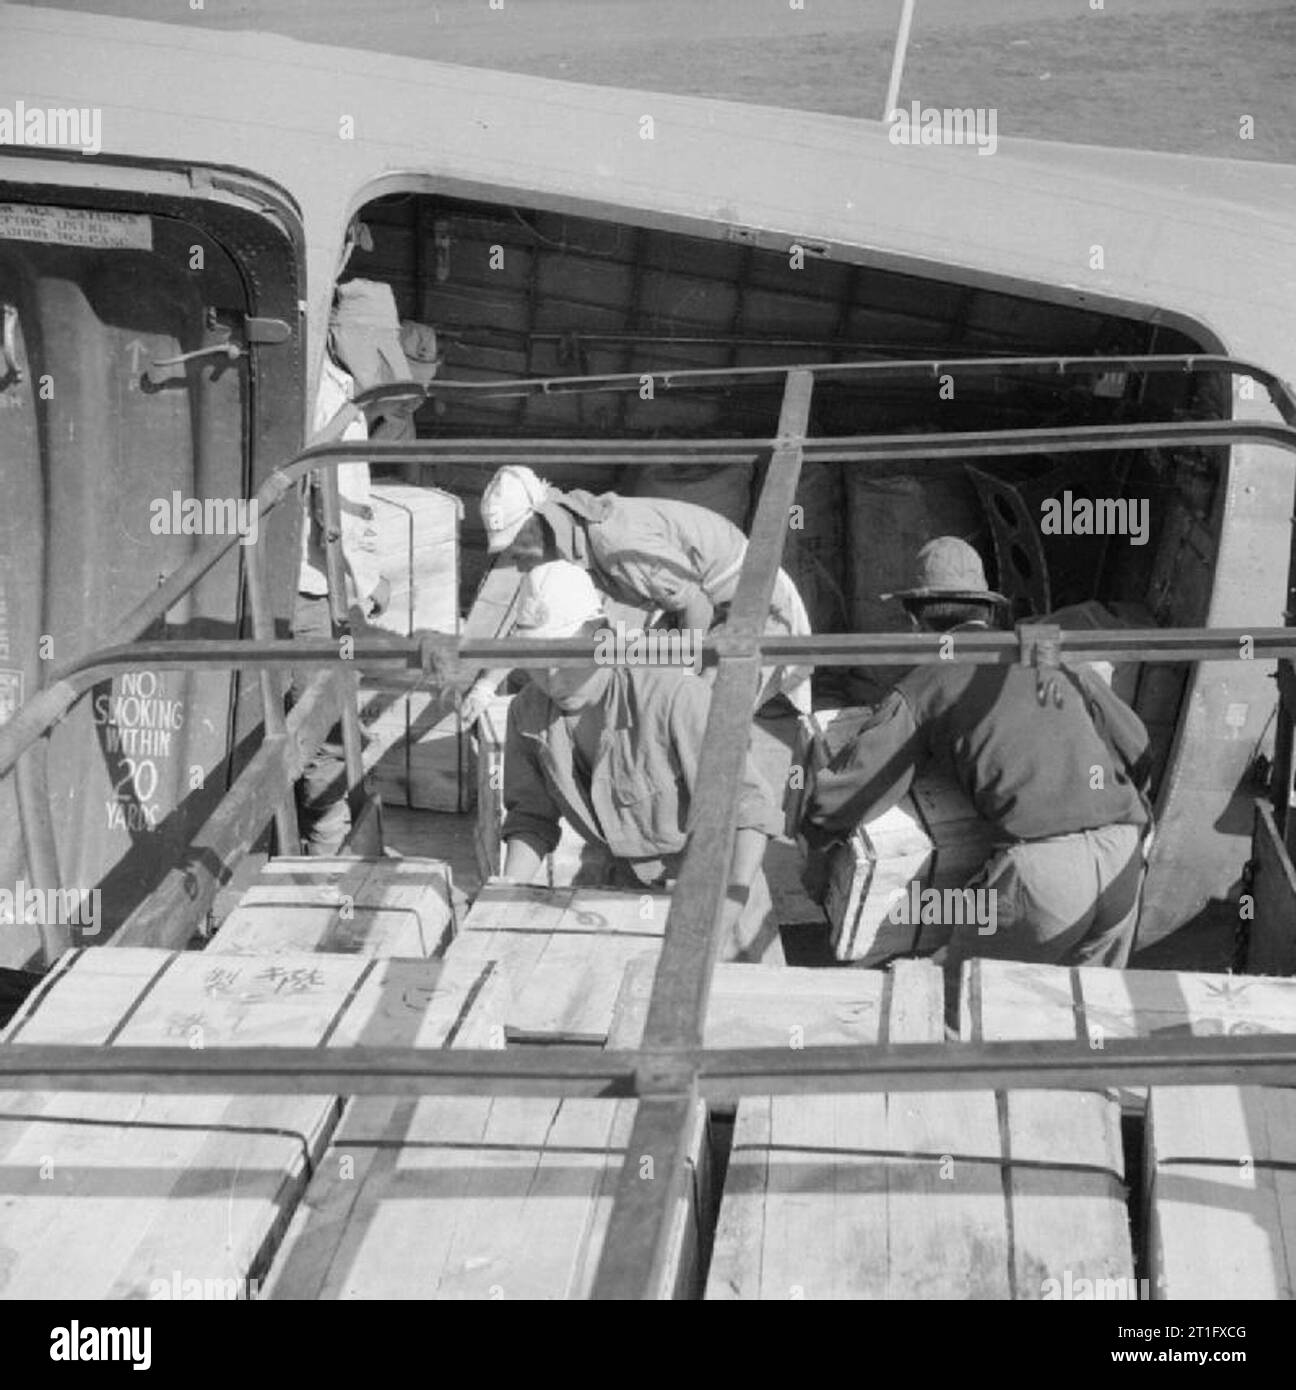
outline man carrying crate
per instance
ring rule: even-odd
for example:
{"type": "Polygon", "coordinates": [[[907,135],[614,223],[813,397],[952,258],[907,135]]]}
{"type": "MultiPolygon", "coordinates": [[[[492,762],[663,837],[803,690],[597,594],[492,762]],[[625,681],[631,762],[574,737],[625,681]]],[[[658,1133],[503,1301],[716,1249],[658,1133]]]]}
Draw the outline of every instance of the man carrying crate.
{"type": "MultiPolygon", "coordinates": [[[[527,687],[513,700],[508,718],[503,771],[505,815],[500,835],[506,846],[504,877],[513,882],[530,883],[542,861],[559,844],[561,820],[566,819],[589,844],[606,846],[611,864],[605,886],[635,889],[673,887],[686,841],[711,690],[684,665],[593,664],[589,666],[531,670],[527,687]]],[[[739,804],[721,958],[782,963],[782,946],[762,863],[768,838],[781,832],[781,817],[752,762],[736,792],[739,804]]],[[[520,589],[516,636],[551,639],[590,636],[607,625],[602,601],[585,569],[559,560],[529,569],[520,589]]]]}
{"type": "MultiPolygon", "coordinates": [[[[1132,950],[1143,874],[1143,836],[1151,818],[1145,794],[1148,735],[1141,721],[1090,669],[1061,667],[1046,679],[1031,668],[947,663],[918,666],[879,704],[857,735],[824,769],[810,771],[800,827],[812,854],[806,881],[812,893],[821,887],[827,851],[860,824],[897,803],[934,750],[947,750],[960,783],[982,818],[993,828],[996,850],[968,887],[992,896],[994,929],[988,933],[977,922],[954,923],[946,953],[947,980],[955,988],[963,959],[978,956],[1072,965],[1125,966],[1132,950]]],[[[970,544],[943,536],[921,547],[914,586],[898,594],[917,628],[950,634],[989,629],[1004,598],[988,589],[980,558],[970,544]]]]}

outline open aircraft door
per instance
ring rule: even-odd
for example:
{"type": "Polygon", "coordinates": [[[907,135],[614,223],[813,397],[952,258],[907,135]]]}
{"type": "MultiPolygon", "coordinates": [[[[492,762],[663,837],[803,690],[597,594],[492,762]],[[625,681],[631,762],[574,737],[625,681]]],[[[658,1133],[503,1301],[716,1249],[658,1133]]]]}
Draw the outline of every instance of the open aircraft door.
{"type": "MultiPolygon", "coordinates": [[[[71,660],[115,640],[245,636],[244,547],[236,547],[161,621],[134,635],[120,630],[122,620],[215,529],[262,530],[245,501],[273,467],[300,447],[304,414],[300,221],[285,195],[246,176],[190,169],[125,167],[47,158],[5,154],[0,164],[0,724],[71,660]]],[[[185,847],[228,786],[262,717],[257,679],[219,668],[199,671],[140,670],[99,684],[52,732],[21,778],[0,783],[0,887],[100,891],[98,920],[72,939],[102,941],[184,855],[185,847]]],[[[268,517],[262,533],[277,629],[286,637],[295,582],[299,509],[283,505],[268,517]]],[[[40,947],[40,917],[52,900],[45,894],[14,905],[17,922],[0,930],[0,964],[28,963],[40,947]]]]}

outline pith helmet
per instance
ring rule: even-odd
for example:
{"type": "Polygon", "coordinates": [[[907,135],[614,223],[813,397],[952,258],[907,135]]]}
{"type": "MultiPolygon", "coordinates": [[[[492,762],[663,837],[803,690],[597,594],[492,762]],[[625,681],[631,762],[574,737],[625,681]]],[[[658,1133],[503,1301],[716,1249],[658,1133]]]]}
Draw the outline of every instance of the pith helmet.
{"type": "Polygon", "coordinates": [[[487,534],[487,550],[492,553],[497,553],[507,548],[517,536],[527,521],[548,498],[550,489],[530,468],[518,465],[506,465],[498,470],[486,487],[481,500],[481,514],[487,534]]]}
{"type": "Polygon", "coordinates": [[[917,553],[914,571],[914,584],[911,588],[880,596],[885,599],[940,599],[954,601],[979,601],[1007,605],[1009,601],[999,593],[989,590],[981,558],[971,545],[957,537],[943,536],[927,542],[917,553]]]}
{"type": "Polygon", "coordinates": [[[519,592],[519,605],[513,629],[518,635],[529,638],[564,638],[574,636],[585,623],[603,617],[603,601],[586,571],[579,566],[567,561],[554,561],[535,566],[524,575],[519,592]]]}

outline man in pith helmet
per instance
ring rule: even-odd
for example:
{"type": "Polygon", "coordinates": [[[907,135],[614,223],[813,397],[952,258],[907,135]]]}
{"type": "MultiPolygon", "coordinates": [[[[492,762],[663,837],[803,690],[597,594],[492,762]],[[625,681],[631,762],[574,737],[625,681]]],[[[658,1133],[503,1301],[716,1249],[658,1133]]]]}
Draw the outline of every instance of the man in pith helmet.
{"type": "MultiPolygon", "coordinates": [[[[1146,778],[1148,735],[1140,719],[1088,667],[1061,667],[1045,679],[1033,668],[937,662],[916,667],[878,704],[856,737],[813,777],[803,804],[803,832],[812,850],[811,881],[823,866],[820,854],[906,795],[915,773],[936,750],[947,750],[964,791],[995,832],[996,851],[969,886],[995,892],[995,931],[981,936],[978,924],[954,926],[946,954],[947,985],[956,986],[961,961],[973,955],[1073,965],[1125,966],[1133,944],[1142,878],[1142,838],[1150,815],[1141,788],[1146,778]]],[[[954,635],[989,630],[1008,601],[988,588],[979,554],[956,537],[939,537],[920,548],[913,587],[895,594],[920,630],[954,635]]]]}
{"type": "MultiPolygon", "coordinates": [[[[604,847],[609,861],[603,885],[636,888],[673,886],[690,826],[702,739],[709,709],[710,688],[683,666],[591,665],[530,670],[527,687],[514,698],[509,711],[504,762],[505,878],[530,884],[544,857],[557,847],[564,818],[591,845],[604,847]]],[[[751,760],[736,793],[739,805],[722,958],[782,962],[782,948],[762,865],[767,840],[782,830],[781,816],[751,760]]],[[[523,576],[515,635],[537,639],[591,636],[606,624],[602,600],[586,571],[566,561],[543,562],[523,576]]]]}
{"type": "MultiPolygon", "coordinates": [[[[734,524],[708,509],[673,499],[623,497],[615,493],[563,492],[548,485],[526,466],[508,465],[498,470],[482,496],[482,513],[490,553],[509,552],[523,560],[564,559],[587,570],[600,590],[614,600],[669,617],[676,626],[707,631],[725,622],[748,544],[734,524]]],[[[806,611],[791,577],[779,569],[765,631],[803,635],[811,630],[806,611]]],[[[782,691],[803,713],[810,710],[809,669],[766,668],[757,707],[782,691]]]]}

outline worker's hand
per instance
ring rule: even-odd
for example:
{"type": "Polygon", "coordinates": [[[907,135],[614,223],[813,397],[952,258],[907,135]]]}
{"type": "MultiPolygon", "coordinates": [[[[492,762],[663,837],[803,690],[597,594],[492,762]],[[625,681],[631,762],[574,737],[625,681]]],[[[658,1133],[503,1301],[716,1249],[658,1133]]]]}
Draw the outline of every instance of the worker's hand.
{"type": "Polygon", "coordinates": [[[681,629],[707,633],[712,626],[715,616],[714,606],[699,586],[692,585],[678,597],[673,611],[677,614],[677,620],[681,629]]]}
{"type": "Polygon", "coordinates": [[[494,697],[494,685],[480,681],[472,686],[459,702],[459,715],[462,726],[466,728],[473,726],[484,712],[494,697]]]}
{"type": "Polygon", "coordinates": [[[745,943],[741,941],[739,927],[750,889],[746,888],[736,888],[731,884],[721,914],[721,960],[732,961],[740,959],[745,943]]]}
{"type": "Polygon", "coordinates": [[[369,597],[369,617],[377,616],[385,612],[391,601],[392,586],[386,575],[380,577],[369,597]]]}
{"type": "Polygon", "coordinates": [[[352,637],[358,640],[362,639],[383,645],[403,648],[408,639],[386,628],[375,624],[372,620],[373,615],[365,616],[358,604],[353,603],[348,610],[347,629],[352,637]]]}

